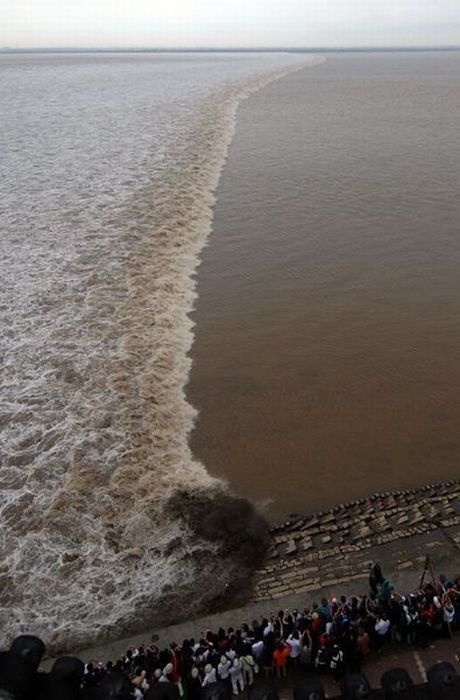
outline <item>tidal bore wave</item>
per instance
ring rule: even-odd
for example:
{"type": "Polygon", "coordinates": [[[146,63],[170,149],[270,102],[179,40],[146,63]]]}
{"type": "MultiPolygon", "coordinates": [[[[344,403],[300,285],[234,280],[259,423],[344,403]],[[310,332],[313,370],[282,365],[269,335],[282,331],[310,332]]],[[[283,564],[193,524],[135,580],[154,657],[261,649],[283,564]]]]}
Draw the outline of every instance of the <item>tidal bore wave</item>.
{"type": "MultiPolygon", "coordinates": [[[[157,151],[154,170],[129,198],[122,198],[123,228],[113,222],[110,206],[101,221],[107,235],[99,237],[89,224],[81,241],[70,240],[53,255],[52,247],[35,248],[37,263],[22,273],[20,288],[24,304],[13,312],[17,285],[11,283],[11,299],[3,300],[4,400],[0,416],[3,456],[0,483],[3,493],[1,518],[0,621],[5,642],[24,630],[42,635],[51,651],[68,649],[190,615],[231,593],[229,581],[241,592],[263,549],[264,523],[249,504],[232,496],[226,484],[211,477],[190,452],[188,438],[196,415],[183,394],[191,366],[192,323],[189,317],[195,298],[194,274],[211,228],[214,193],[234,130],[237,109],[243,97],[287,73],[316,61],[294,63],[242,87],[233,87],[219,100],[203,105],[196,125],[175,142],[173,157],[157,151]],[[50,268],[50,282],[46,285],[46,268],[50,268]]],[[[16,252],[6,251],[13,266],[16,252]]]]}

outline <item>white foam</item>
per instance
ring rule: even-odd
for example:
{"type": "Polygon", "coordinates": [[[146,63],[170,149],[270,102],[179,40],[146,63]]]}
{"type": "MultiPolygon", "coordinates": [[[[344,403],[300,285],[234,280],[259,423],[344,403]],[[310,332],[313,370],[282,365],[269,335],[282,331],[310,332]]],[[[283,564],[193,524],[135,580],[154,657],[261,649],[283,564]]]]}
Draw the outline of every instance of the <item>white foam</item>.
{"type": "MultiPolygon", "coordinates": [[[[202,551],[212,558],[213,544],[198,541],[180,519],[171,519],[164,506],[176,489],[225,489],[190,453],[188,439],[196,414],[183,395],[191,364],[188,354],[193,340],[190,312],[195,298],[194,274],[211,229],[214,194],[235,128],[238,105],[251,93],[293,70],[322,61],[318,58],[281,56],[264,63],[260,58],[234,75],[229,71],[202,90],[196,79],[180,101],[182,85],[172,101],[160,90],[158,101],[162,117],[140,141],[145,151],[130,161],[129,147],[139,149],[139,122],[134,120],[132,135],[118,139],[116,129],[107,134],[108,146],[99,153],[79,153],[78,168],[71,168],[70,190],[61,190],[60,177],[67,177],[67,159],[82,146],[93,112],[81,115],[82,141],[65,132],[56,145],[46,130],[40,165],[48,148],[56,171],[51,176],[39,170],[36,181],[21,183],[31,198],[10,191],[6,238],[3,242],[6,283],[2,300],[4,369],[0,423],[2,430],[2,467],[0,481],[5,491],[1,517],[0,622],[5,643],[22,630],[41,634],[51,648],[65,648],[132,629],[172,591],[192,591],[195,580],[206,575],[206,567],[189,556],[202,551]],[[83,163],[88,169],[91,187],[84,178],[83,163]],[[21,215],[30,229],[21,226],[21,215]]],[[[63,104],[56,118],[56,135],[67,111],[63,104]]],[[[220,581],[208,581],[210,594],[219,592],[220,581]]],[[[103,113],[98,139],[104,139],[104,121],[112,116],[103,113]]],[[[171,82],[181,81],[169,65],[171,82]]]]}

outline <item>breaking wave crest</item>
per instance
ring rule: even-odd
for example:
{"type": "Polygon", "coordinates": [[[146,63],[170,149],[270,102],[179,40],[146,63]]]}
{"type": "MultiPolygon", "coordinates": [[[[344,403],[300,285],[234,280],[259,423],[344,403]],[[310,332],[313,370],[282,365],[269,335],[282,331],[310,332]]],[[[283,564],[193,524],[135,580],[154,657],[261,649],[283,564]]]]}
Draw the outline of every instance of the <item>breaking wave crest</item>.
{"type": "MultiPolygon", "coordinates": [[[[211,477],[190,452],[188,439],[196,414],[185,398],[184,390],[191,366],[192,323],[189,317],[195,298],[194,274],[211,228],[214,193],[234,130],[237,109],[242,99],[273,80],[307,64],[291,61],[289,65],[244,85],[234,85],[201,104],[193,125],[152,156],[147,179],[135,181],[135,194],[121,195],[118,209],[99,197],[97,216],[85,223],[85,235],[56,246],[34,243],[34,253],[20,273],[21,308],[17,306],[17,280],[11,279],[10,294],[2,303],[5,399],[0,417],[3,456],[0,482],[3,492],[0,585],[0,622],[6,642],[22,630],[40,634],[52,651],[64,650],[188,616],[229,594],[228,581],[243,585],[263,550],[264,523],[248,503],[232,496],[226,484],[211,477]]],[[[5,253],[13,268],[19,252],[9,247],[5,253]]],[[[28,246],[27,236],[15,246],[28,246]]],[[[115,189],[106,195],[110,203],[115,189]]]]}

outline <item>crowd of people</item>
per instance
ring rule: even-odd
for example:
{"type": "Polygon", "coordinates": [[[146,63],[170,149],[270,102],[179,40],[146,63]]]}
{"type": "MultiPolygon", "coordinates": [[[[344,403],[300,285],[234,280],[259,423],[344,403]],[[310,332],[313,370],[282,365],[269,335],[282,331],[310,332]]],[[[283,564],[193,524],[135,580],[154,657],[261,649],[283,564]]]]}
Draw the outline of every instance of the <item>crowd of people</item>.
{"type": "Polygon", "coordinates": [[[84,682],[87,687],[96,687],[106,673],[119,672],[129,676],[133,687],[133,697],[142,700],[156,683],[170,682],[177,688],[178,696],[193,700],[199,700],[202,688],[219,680],[227,684],[235,696],[251,686],[257,676],[283,678],[289,675],[330,674],[338,682],[345,673],[359,673],[365,660],[389,643],[425,647],[437,638],[452,636],[460,626],[460,578],[451,581],[441,576],[438,586],[430,583],[407,595],[396,592],[390,582],[384,578],[379,565],[374,565],[369,578],[370,590],[368,594],[325,598],[300,609],[284,610],[236,627],[220,628],[216,631],[203,631],[197,638],[185,639],[180,645],[174,642],[166,649],[161,650],[153,643],[129,650],[114,663],[88,663],[85,668],[84,682]]]}
{"type": "MultiPolygon", "coordinates": [[[[219,681],[227,686],[229,693],[238,695],[252,686],[256,678],[281,679],[291,674],[293,680],[314,675],[330,674],[337,683],[347,673],[360,673],[364,662],[388,644],[427,646],[436,638],[452,636],[460,627],[460,577],[451,581],[442,576],[437,584],[428,583],[406,596],[396,592],[390,582],[384,578],[379,565],[374,565],[369,578],[370,588],[369,594],[324,598],[299,609],[283,610],[235,627],[202,632],[195,638],[170,643],[168,648],[161,649],[153,643],[129,649],[115,661],[102,662],[93,660],[85,664],[71,657],[59,659],[49,676],[43,682],[43,698],[53,698],[50,688],[69,679],[78,691],[75,697],[87,699],[105,697],[101,690],[104,686],[120,684],[120,695],[108,693],[107,697],[129,697],[138,700],[158,699],[158,690],[172,700],[202,700],[203,689],[219,681]]],[[[13,667],[13,679],[21,678],[20,666],[43,655],[44,645],[35,637],[22,637],[17,639],[10,651],[0,655],[0,697],[13,667]]]]}

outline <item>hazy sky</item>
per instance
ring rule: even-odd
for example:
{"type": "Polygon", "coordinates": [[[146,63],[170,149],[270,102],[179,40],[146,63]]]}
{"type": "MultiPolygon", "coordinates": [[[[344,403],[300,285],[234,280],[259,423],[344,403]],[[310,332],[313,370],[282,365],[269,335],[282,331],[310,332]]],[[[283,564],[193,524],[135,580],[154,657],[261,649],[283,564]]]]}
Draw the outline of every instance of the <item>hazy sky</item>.
{"type": "Polygon", "coordinates": [[[181,46],[192,47],[201,46],[214,47],[268,46],[439,45],[460,44],[460,0],[82,0],[0,0],[0,46],[20,47],[67,46],[145,46],[156,47],[181,46]]]}

